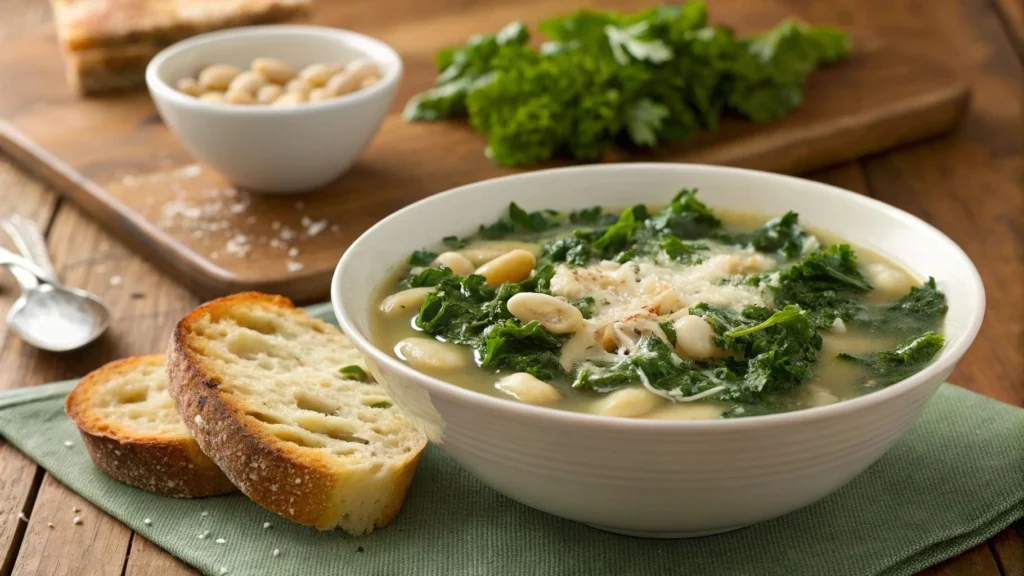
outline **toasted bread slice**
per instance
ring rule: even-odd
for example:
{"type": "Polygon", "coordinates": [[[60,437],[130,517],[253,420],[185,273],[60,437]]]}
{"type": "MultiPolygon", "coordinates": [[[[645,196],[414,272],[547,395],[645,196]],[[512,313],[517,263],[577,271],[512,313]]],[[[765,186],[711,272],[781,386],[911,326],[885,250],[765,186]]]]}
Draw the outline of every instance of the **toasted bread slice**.
{"type": "Polygon", "coordinates": [[[78,427],[89,454],[99,468],[116,479],[144,490],[176,497],[201,497],[231,492],[236,489],[213,462],[203,454],[181,420],[168,393],[164,355],[128,358],[110,363],[85,376],[66,399],[65,410],[78,427]]]}
{"type": "Polygon", "coordinates": [[[373,382],[348,379],[338,369],[364,363],[342,332],[298,309],[286,298],[256,293],[244,293],[209,302],[190,313],[174,329],[169,346],[168,369],[172,398],[202,448],[240,489],[255,502],[291,520],[324,530],[340,527],[354,536],[388,525],[401,508],[426,439],[392,404],[381,386],[373,382]]]}
{"type": "Polygon", "coordinates": [[[51,0],[58,34],[66,49],[72,50],[129,43],[146,42],[168,45],[181,39],[204,32],[229,27],[280,22],[308,15],[311,0],[51,0]]]}

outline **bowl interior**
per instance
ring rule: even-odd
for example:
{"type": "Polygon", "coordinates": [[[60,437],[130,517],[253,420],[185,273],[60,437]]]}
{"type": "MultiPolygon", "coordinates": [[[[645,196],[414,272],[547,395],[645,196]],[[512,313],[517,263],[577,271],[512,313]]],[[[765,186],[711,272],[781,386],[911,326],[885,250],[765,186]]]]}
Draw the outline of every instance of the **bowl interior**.
{"type": "Polygon", "coordinates": [[[638,203],[665,205],[681,188],[699,188],[699,198],[712,207],[753,210],[776,216],[791,209],[799,213],[802,224],[830,232],[854,244],[881,253],[922,280],[932,275],[947,296],[950,307],[945,320],[946,345],[929,369],[891,388],[926,379],[960,359],[979,329],[984,311],[984,289],[975,267],[958,246],[938,230],[910,214],[867,197],[809,180],[734,168],[678,164],[620,164],[549,170],[491,180],[459,188],[422,200],[387,217],[361,236],[344,255],[333,279],[332,298],[337,315],[353,340],[368,342],[377,361],[401,364],[375,347],[369,331],[371,313],[378,303],[370,301],[376,287],[418,248],[437,245],[443,236],[471,234],[481,223],[489,223],[504,215],[511,200],[528,210],[548,208],[567,210],[599,205],[621,208],[638,203]]]}
{"type": "Polygon", "coordinates": [[[297,69],[313,63],[346,62],[361,58],[369,58],[378,63],[383,74],[381,84],[389,83],[401,70],[400,58],[389,46],[370,37],[353,32],[325,27],[272,25],[230,29],[201,35],[174,45],[155,59],[155,77],[170,87],[184,77],[195,77],[201,69],[212,64],[225,63],[247,69],[255,57],[277,57],[297,69]]]}

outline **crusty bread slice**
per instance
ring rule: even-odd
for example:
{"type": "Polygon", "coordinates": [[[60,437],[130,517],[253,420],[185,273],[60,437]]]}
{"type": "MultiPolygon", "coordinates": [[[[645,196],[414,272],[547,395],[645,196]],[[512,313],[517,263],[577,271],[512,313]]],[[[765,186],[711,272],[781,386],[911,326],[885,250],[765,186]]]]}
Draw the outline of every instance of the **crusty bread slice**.
{"type": "Polygon", "coordinates": [[[186,423],[201,446],[241,491],[259,504],[291,520],[324,530],[338,527],[358,536],[388,524],[401,508],[426,439],[395,407],[379,384],[346,379],[338,370],[346,365],[365,365],[343,333],[297,308],[286,298],[256,293],[244,293],[212,301],[191,312],[174,329],[169,345],[168,366],[171,394],[186,423]]]}
{"type": "Polygon", "coordinates": [[[58,35],[66,49],[77,50],[99,46],[118,45],[127,43],[148,42],[167,45],[190,36],[217,29],[240,26],[281,22],[305,16],[309,13],[311,0],[51,0],[58,35]]]}
{"type": "Polygon", "coordinates": [[[213,462],[203,454],[181,420],[168,393],[164,355],[128,358],[110,363],[90,373],[79,382],[66,400],[65,411],[78,427],[89,454],[98,467],[111,476],[127,484],[152,492],[178,497],[202,497],[230,492],[236,489],[213,462]]]}

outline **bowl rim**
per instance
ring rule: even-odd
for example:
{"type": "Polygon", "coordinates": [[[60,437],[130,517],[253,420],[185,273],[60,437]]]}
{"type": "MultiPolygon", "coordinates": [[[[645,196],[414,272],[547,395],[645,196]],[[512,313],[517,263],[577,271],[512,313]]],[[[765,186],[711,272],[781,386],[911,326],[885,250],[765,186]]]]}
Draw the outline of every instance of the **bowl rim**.
{"type": "Polygon", "coordinates": [[[177,42],[161,50],[147,65],[145,73],[146,84],[151,93],[176,105],[198,111],[211,111],[223,114],[243,116],[288,116],[342,108],[370,99],[383,97],[397,85],[403,73],[404,66],[401,57],[391,46],[378,39],[350,30],[326,26],[291,24],[271,24],[231,28],[203,33],[177,42]],[[219,102],[209,102],[181,93],[161,77],[161,69],[168,61],[185,53],[201,51],[208,45],[240,38],[265,37],[270,36],[317,36],[337,40],[353,39],[370,45],[386,54],[389,66],[380,81],[369,87],[335,98],[319,102],[307,102],[291,107],[275,107],[268,105],[237,105],[219,102]]]}
{"type": "Polygon", "coordinates": [[[387,216],[359,236],[341,257],[332,278],[331,291],[332,308],[343,332],[377,362],[384,364],[404,377],[413,379],[429,391],[483,410],[495,410],[530,420],[559,421],[580,428],[599,428],[613,431],[638,430],[737,431],[763,427],[806,424],[860,411],[891,400],[928,383],[955,366],[973,343],[984,319],[986,300],[983,282],[973,262],[955,242],[935,227],[905,211],[870,197],[832,185],[797,177],[744,168],[688,163],[636,162],[577,166],[547,169],[492,178],[460,186],[423,198],[387,216]],[[925,230],[962,257],[970,272],[970,277],[957,280],[972,283],[978,298],[973,302],[968,302],[970,318],[963,331],[963,338],[941,358],[909,378],[865,395],[823,406],[812,407],[788,412],[731,419],[685,420],[660,420],[614,417],[563,410],[515,402],[470,390],[418,371],[387,354],[356,330],[340,297],[343,273],[347,265],[360,250],[369,249],[367,237],[401,215],[418,210],[423,205],[445,196],[465,194],[476,187],[516,179],[543,178],[553,172],[576,172],[661,169],[668,168],[751,176],[817,187],[822,193],[841,196],[874,209],[887,212],[910,225],[925,230]]]}

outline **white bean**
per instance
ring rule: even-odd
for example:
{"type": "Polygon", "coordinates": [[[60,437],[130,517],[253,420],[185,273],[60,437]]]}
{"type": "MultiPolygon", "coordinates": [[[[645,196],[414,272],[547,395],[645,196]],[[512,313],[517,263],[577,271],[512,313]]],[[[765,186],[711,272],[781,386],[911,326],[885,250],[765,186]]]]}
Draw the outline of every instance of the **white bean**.
{"type": "Polygon", "coordinates": [[[203,89],[208,90],[215,90],[222,91],[227,89],[232,80],[242,72],[238,67],[227,64],[214,64],[203,69],[198,76],[198,82],[203,89]]]}
{"type": "Polygon", "coordinates": [[[321,87],[325,85],[330,78],[342,70],[344,66],[337,63],[315,63],[304,68],[299,73],[299,77],[304,79],[309,84],[314,87],[321,87]]]}
{"type": "Polygon", "coordinates": [[[374,61],[367,59],[358,59],[351,62],[346,65],[344,71],[355,80],[357,85],[364,80],[372,77],[376,78],[380,76],[379,66],[374,61]]]}
{"type": "Polygon", "coordinates": [[[359,80],[344,70],[332,76],[325,85],[324,89],[328,91],[334,96],[341,96],[353,92],[359,88],[359,80]]]}
{"type": "Polygon", "coordinates": [[[305,102],[306,100],[305,96],[296,92],[287,92],[278,98],[272,103],[273,106],[282,107],[288,107],[297,105],[305,102]]]}
{"type": "Polygon", "coordinates": [[[245,92],[251,95],[255,95],[258,90],[263,86],[267,84],[267,80],[259,72],[251,71],[246,71],[237,75],[231,82],[228,88],[228,92],[245,92]]]}
{"type": "Polygon", "coordinates": [[[528,278],[536,263],[536,258],[532,253],[521,249],[514,249],[494,259],[479,267],[475,273],[479,275],[484,276],[488,285],[497,286],[509,282],[519,282],[528,278]]]}
{"type": "Polygon", "coordinates": [[[514,241],[484,241],[473,244],[460,252],[471,261],[474,266],[480,266],[514,249],[520,249],[528,251],[535,255],[540,254],[540,247],[536,244],[514,241]]]}
{"type": "Polygon", "coordinates": [[[692,315],[687,315],[676,321],[674,327],[676,334],[676,350],[679,354],[696,360],[710,358],[718,355],[719,351],[714,341],[715,333],[712,327],[701,317],[692,315]]]}
{"type": "Polygon", "coordinates": [[[297,93],[302,95],[304,101],[312,90],[313,88],[305,79],[299,78],[294,78],[287,83],[285,87],[286,92],[291,93],[297,93]]]}
{"type": "Polygon", "coordinates": [[[499,380],[495,385],[497,389],[515,398],[520,401],[528,404],[549,406],[558,402],[561,398],[561,394],[552,385],[540,380],[528,373],[522,372],[513,374],[499,380]]]}
{"type": "Polygon", "coordinates": [[[662,404],[664,400],[646,390],[639,388],[623,388],[610,394],[599,402],[597,412],[602,415],[620,417],[633,418],[644,416],[662,404]]]}
{"type": "Polygon", "coordinates": [[[333,98],[334,96],[328,89],[324,88],[315,88],[309,93],[308,100],[310,102],[317,102],[329,100],[333,98]]]}
{"type": "Polygon", "coordinates": [[[198,99],[209,102],[224,102],[224,93],[220,91],[210,91],[202,94],[198,99]]]}
{"type": "Polygon", "coordinates": [[[445,252],[438,255],[431,264],[431,267],[438,267],[442,265],[452,270],[453,273],[460,276],[465,276],[473,273],[475,269],[472,263],[464,256],[456,252],[445,252]]]}
{"type": "Polygon", "coordinates": [[[266,84],[259,89],[256,95],[257,102],[261,104],[270,104],[274,102],[283,95],[284,90],[280,85],[274,84],[266,84]]]}
{"type": "Polygon", "coordinates": [[[243,105],[254,104],[255,100],[252,94],[246,91],[240,90],[229,90],[224,96],[224,102],[243,105]]]}
{"type": "Polygon", "coordinates": [[[887,295],[892,296],[901,296],[907,293],[917,283],[909,275],[902,271],[887,264],[878,262],[870,264],[865,267],[865,273],[874,288],[887,295]]]}
{"type": "Polygon", "coordinates": [[[469,355],[465,350],[456,345],[425,338],[411,337],[400,341],[395,348],[396,353],[411,366],[417,369],[436,372],[441,371],[453,371],[468,367],[470,363],[469,355]]]}
{"type": "Polygon", "coordinates": [[[379,310],[387,316],[394,317],[407,314],[420,308],[428,295],[434,289],[429,287],[421,287],[407,289],[390,295],[383,300],[379,306],[379,310]]]}
{"type": "Polygon", "coordinates": [[[573,333],[584,327],[584,319],[580,310],[565,301],[551,295],[536,293],[522,292],[513,296],[508,300],[506,305],[509,312],[524,323],[538,321],[545,330],[552,334],[564,334],[573,333]]]}
{"type": "Polygon", "coordinates": [[[176,84],[176,90],[194,97],[198,97],[203,93],[203,89],[195,79],[191,78],[182,78],[176,84]]]}
{"type": "Polygon", "coordinates": [[[284,84],[294,78],[297,74],[293,67],[282,60],[274,58],[257,58],[252,62],[251,69],[261,73],[267,80],[276,84],[284,84]]]}

